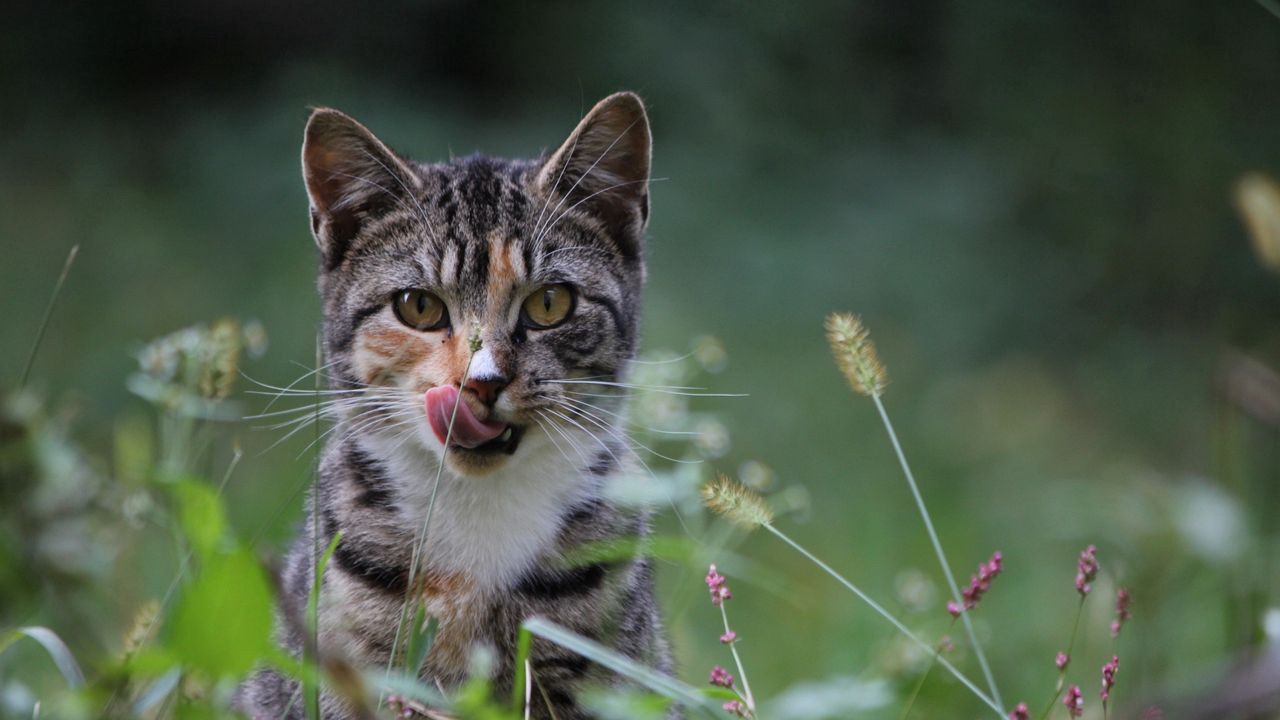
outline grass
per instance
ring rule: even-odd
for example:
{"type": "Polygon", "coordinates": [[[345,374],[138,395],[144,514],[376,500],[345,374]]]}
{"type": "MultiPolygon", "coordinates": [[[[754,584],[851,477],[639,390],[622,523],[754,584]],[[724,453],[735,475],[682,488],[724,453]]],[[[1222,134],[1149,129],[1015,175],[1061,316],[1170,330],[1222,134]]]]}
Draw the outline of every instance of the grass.
{"type": "MultiPolygon", "coordinates": [[[[273,593],[263,568],[226,520],[222,494],[241,456],[239,449],[217,485],[190,475],[208,439],[208,425],[221,415],[243,350],[252,346],[250,331],[226,321],[161,338],[142,352],[142,380],[131,384],[154,405],[162,433],[152,480],[168,501],[166,509],[181,562],[170,589],[183,587],[177,607],[168,613],[168,592],[145,623],[146,629],[122,656],[96,662],[88,680],[66,642],[51,628],[30,626],[9,631],[0,642],[0,656],[26,638],[43,647],[66,683],[37,704],[70,718],[95,716],[154,718],[226,714],[230,689],[253,667],[265,664],[300,679],[306,718],[319,719],[322,687],[347,699],[363,718],[408,712],[424,717],[516,719],[525,717],[544,692],[528,660],[535,637],[568,649],[628,680],[639,690],[626,695],[621,717],[659,716],[668,702],[683,706],[691,717],[767,717],[781,709],[754,694],[723,600],[716,605],[742,688],[699,687],[655,671],[596,642],[542,618],[528,618],[519,633],[510,696],[496,696],[482,655],[476,657],[477,675],[459,691],[446,696],[416,678],[440,624],[409,591],[402,606],[389,664],[379,673],[349,666],[340,658],[318,658],[319,589],[341,533],[322,546],[318,526],[312,529],[318,544],[313,563],[313,584],[304,619],[309,641],[299,662],[279,655],[269,635],[273,593]]],[[[764,530],[870,608],[933,664],[937,664],[992,716],[1025,718],[1022,707],[1007,709],[969,614],[971,609],[949,566],[941,539],[882,400],[888,378],[865,329],[853,316],[832,316],[826,325],[836,360],[854,390],[871,398],[907,483],[953,602],[964,610],[958,613],[985,689],[943,652],[943,644],[927,642],[898,615],[779,528],[769,501],[743,484],[721,477],[701,489],[708,507],[741,528],[764,530]]],[[[642,547],[606,548],[602,551],[627,554],[663,547],[664,557],[689,560],[718,548],[658,539],[642,547]]],[[[24,387],[77,250],[72,249],[60,275],[17,387],[24,387]]],[[[444,463],[437,469],[427,513],[414,545],[409,588],[429,540],[432,515],[444,463]]],[[[1069,675],[1063,667],[1040,718],[1052,717],[1069,675]]],[[[1087,595],[1081,593],[1066,652],[1073,653],[1087,595]]],[[[903,717],[909,715],[929,673],[924,671],[904,704],[903,717]]],[[[315,443],[320,440],[319,372],[315,372],[315,443]]],[[[444,444],[449,442],[458,410],[456,401],[444,444]]],[[[1018,648],[1000,647],[1001,654],[1018,654],[1018,648]]]]}

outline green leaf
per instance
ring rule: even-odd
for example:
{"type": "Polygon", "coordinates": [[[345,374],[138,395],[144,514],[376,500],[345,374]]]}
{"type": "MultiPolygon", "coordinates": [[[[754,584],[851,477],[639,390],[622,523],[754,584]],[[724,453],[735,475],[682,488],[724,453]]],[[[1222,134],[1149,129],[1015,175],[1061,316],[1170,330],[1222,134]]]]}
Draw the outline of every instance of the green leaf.
{"type": "Polygon", "coordinates": [[[217,547],[222,538],[226,528],[226,521],[221,500],[213,488],[206,484],[193,479],[183,479],[176,482],[174,490],[179,502],[181,523],[189,541],[193,547],[202,557],[210,555],[217,547]]]}
{"type": "Polygon", "coordinates": [[[243,675],[272,650],[272,597],[266,576],[251,553],[241,547],[229,552],[215,554],[206,559],[203,569],[186,591],[173,616],[171,647],[187,667],[206,671],[215,676],[243,675]]]}
{"type": "Polygon", "coordinates": [[[703,695],[700,691],[676,679],[653,670],[594,641],[579,635],[543,618],[533,616],[522,625],[534,635],[571,650],[653,691],[687,707],[696,708],[713,717],[724,718],[729,717],[717,703],[703,695]]]}
{"type": "Polygon", "coordinates": [[[84,675],[70,650],[57,634],[45,627],[29,626],[13,630],[0,644],[0,654],[23,637],[33,640],[41,645],[54,662],[69,686],[73,689],[79,689],[85,685],[84,675]]]}
{"type": "MultiPolygon", "coordinates": [[[[325,569],[344,533],[340,531],[333,536],[324,552],[318,560],[316,564],[312,586],[309,594],[307,612],[307,623],[313,638],[318,638],[318,608],[320,592],[322,588],[325,569]]],[[[306,700],[305,714],[308,720],[320,717],[319,703],[320,685],[317,671],[313,667],[304,677],[304,696],[306,700]]]]}
{"type": "Polygon", "coordinates": [[[419,605],[410,632],[406,654],[407,660],[406,668],[411,672],[415,673],[419,672],[435,638],[439,625],[438,619],[433,616],[427,619],[425,606],[419,605]]]}

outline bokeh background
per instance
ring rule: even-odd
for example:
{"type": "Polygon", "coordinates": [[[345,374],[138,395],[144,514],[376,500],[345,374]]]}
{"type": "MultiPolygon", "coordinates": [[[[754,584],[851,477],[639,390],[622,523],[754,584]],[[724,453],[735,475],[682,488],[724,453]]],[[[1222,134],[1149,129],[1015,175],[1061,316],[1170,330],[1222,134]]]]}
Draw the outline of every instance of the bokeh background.
{"type": "MultiPolygon", "coordinates": [[[[287,384],[312,364],[319,308],[298,152],[308,106],[333,105],[357,117],[400,151],[423,160],[472,153],[526,156],[556,147],[598,97],[632,88],[648,101],[656,144],[644,346],[678,355],[719,345],[728,359],[699,372],[698,385],[747,397],[692,400],[690,410],[729,434],[704,465],[772,486],[785,528],[933,638],[947,630],[941,577],[873,406],[848,392],[827,351],[820,325],[829,310],[858,311],[871,329],[893,381],[886,399],[958,574],[1002,549],[1006,570],[976,616],[1006,700],[1045,701],[1056,676],[1051,660],[1071,630],[1075,554],[1096,542],[1105,572],[1085,614],[1073,678],[1095,699],[1099,667],[1113,649],[1107,631],[1115,582],[1133,587],[1136,616],[1120,640],[1124,708],[1160,704],[1170,718],[1228,695],[1223,678],[1245,678],[1263,697],[1239,717],[1271,717],[1278,705],[1280,621],[1280,471],[1274,370],[1280,365],[1280,280],[1255,255],[1231,198],[1238,179],[1252,171],[1280,173],[1280,19],[1255,2],[886,1],[789,3],[386,3],[374,9],[330,1],[272,6],[235,0],[11,6],[0,41],[0,368],[5,386],[18,379],[56,276],[71,245],[81,246],[29,384],[49,407],[47,422],[78,449],[62,460],[83,483],[40,500],[11,492],[0,509],[0,625],[49,624],[85,659],[112,654],[139,603],[164,593],[178,563],[168,529],[153,521],[122,437],[148,422],[149,407],[125,386],[148,339],[223,315],[261,322],[270,347],[243,370],[263,383],[287,384]]],[[[897,717],[924,664],[880,620],[770,537],[729,535],[720,560],[736,583],[731,612],[757,695],[775,697],[798,682],[849,678],[850,716],[897,717]]],[[[265,558],[277,553],[295,529],[313,462],[297,441],[263,452],[280,434],[229,423],[209,442],[204,473],[218,479],[235,446],[246,455],[225,488],[233,522],[265,558]]],[[[725,654],[696,562],[665,561],[661,581],[684,678],[696,684],[725,654]]],[[[982,709],[941,673],[933,673],[915,706],[918,717],[977,717],[982,709]]],[[[38,656],[16,649],[0,659],[0,682],[40,688],[38,656]]],[[[692,531],[724,539],[718,524],[693,524],[692,531]]],[[[262,398],[239,396],[245,414],[262,407],[262,398]]],[[[682,536],[668,510],[661,531],[682,536]]],[[[956,661],[977,673],[961,642],[956,661]]]]}

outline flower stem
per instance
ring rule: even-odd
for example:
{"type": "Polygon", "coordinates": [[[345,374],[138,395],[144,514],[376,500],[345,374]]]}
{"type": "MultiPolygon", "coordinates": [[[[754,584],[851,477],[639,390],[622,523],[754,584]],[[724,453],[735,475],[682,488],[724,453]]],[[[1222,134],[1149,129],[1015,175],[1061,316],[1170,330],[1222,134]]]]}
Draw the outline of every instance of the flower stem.
{"type": "MultiPolygon", "coordinates": [[[[958,607],[964,608],[964,602],[955,578],[949,565],[937,533],[892,424],[881,399],[878,394],[872,394],[872,398],[884,425],[906,478],[951,591],[952,597],[958,607]]],[[[993,675],[967,612],[962,612],[961,616],[966,632],[998,710],[1003,717],[1003,703],[993,675]]]]}
{"type": "Polygon", "coordinates": [[[999,706],[951,663],[940,655],[934,648],[921,639],[884,608],[851,582],[772,525],[764,523],[762,526],[815,564],[860,599],[891,624],[907,638],[926,651],[979,699],[994,711],[1001,720],[1005,720],[1005,714],[999,706]]]}
{"type": "MultiPolygon", "coordinates": [[[[463,393],[459,392],[451,413],[428,504],[427,511],[413,548],[409,570],[406,592],[388,660],[387,675],[389,677],[395,661],[404,626],[409,617],[411,602],[414,598],[415,581],[423,553],[427,544],[430,526],[445,465],[445,460],[463,393]]],[[[473,337],[471,351],[459,382],[459,388],[465,387],[474,355],[478,349],[476,339],[473,337]]],[[[410,668],[415,674],[419,668],[410,668]]],[[[383,702],[380,697],[379,708],[383,702]]]]}
{"type": "MultiPolygon", "coordinates": [[[[739,675],[742,681],[746,703],[754,716],[756,709],[753,696],[745,670],[736,647],[736,639],[728,643],[736,664],[739,675]]],[[[724,602],[719,603],[726,634],[732,632],[727,619],[727,613],[724,602]]]]}
{"type": "MultiPolygon", "coordinates": [[[[1041,715],[1040,720],[1047,720],[1052,712],[1065,684],[1066,666],[1060,670],[1053,694],[1041,715]]],[[[1082,595],[1078,603],[1072,630],[1066,653],[1069,664],[1082,614],[1082,611],[1086,596],[1082,595]]]]}
{"type": "MultiPolygon", "coordinates": [[[[906,720],[910,713],[916,700],[932,670],[934,665],[934,658],[930,657],[929,663],[916,684],[900,717],[900,720],[906,720]]],[[[940,654],[942,650],[942,646],[943,642],[940,640],[939,644],[935,646],[935,650],[940,654]]],[[[949,634],[955,623],[955,618],[953,618],[947,632],[949,634]]]]}

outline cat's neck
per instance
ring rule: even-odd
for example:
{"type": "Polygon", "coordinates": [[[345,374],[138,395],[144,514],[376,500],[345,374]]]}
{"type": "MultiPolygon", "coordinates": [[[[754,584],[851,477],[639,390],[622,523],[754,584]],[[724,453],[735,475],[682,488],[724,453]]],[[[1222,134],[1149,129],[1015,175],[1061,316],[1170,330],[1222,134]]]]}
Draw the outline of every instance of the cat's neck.
{"type": "Polygon", "coordinates": [[[446,469],[440,473],[437,456],[417,443],[390,442],[373,435],[354,440],[360,449],[384,467],[395,496],[398,533],[409,546],[425,531],[426,539],[421,566],[448,573],[464,573],[480,588],[497,589],[510,587],[545,554],[553,549],[566,511],[599,495],[600,479],[589,470],[576,467],[542,437],[523,445],[518,460],[483,476],[458,476],[446,469]]]}

